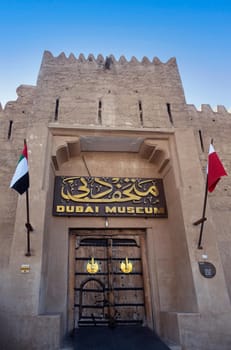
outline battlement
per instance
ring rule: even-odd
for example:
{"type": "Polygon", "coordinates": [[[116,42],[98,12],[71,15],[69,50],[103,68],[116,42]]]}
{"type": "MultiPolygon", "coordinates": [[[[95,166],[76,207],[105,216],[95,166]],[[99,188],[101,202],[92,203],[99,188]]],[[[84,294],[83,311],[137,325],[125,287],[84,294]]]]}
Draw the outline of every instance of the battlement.
{"type": "Polygon", "coordinates": [[[83,63],[88,63],[100,65],[104,66],[109,69],[111,64],[120,65],[128,65],[126,64],[135,65],[159,65],[176,66],[176,58],[174,57],[170,58],[166,63],[162,62],[159,58],[156,57],[155,56],[151,62],[145,55],[140,62],[136,57],[132,56],[130,60],[127,60],[123,55],[117,60],[112,54],[108,56],[104,57],[100,54],[96,57],[92,54],[89,54],[87,58],[81,53],[77,59],[73,53],[72,53],[67,57],[64,52],[56,57],[49,51],[45,51],[43,57],[42,63],[44,64],[49,63],[53,61],[57,64],[70,63],[76,63],[74,62],[83,63]]]}
{"type": "MultiPolygon", "coordinates": [[[[53,100],[59,98],[63,107],[65,103],[64,99],[68,97],[69,101],[66,105],[70,110],[70,101],[75,102],[77,96],[84,101],[88,100],[95,101],[101,99],[105,113],[109,113],[113,110],[118,112],[118,108],[121,108],[120,115],[124,111],[129,104],[134,104],[134,100],[141,100],[145,95],[153,103],[160,104],[163,100],[166,104],[166,96],[168,96],[168,103],[172,103],[185,104],[185,98],[181,81],[175,57],[164,63],[155,56],[152,61],[144,56],[140,62],[134,56],[128,61],[123,55],[117,60],[112,54],[104,58],[100,53],[97,57],[90,53],[86,58],[82,53],[76,58],[72,53],[67,57],[63,52],[55,58],[50,51],[45,51],[43,57],[37,82],[37,86],[39,90],[46,91],[45,95],[53,100]],[[116,94],[117,98],[112,100],[113,94],[116,94]],[[109,108],[107,112],[105,109],[108,104],[109,108]],[[115,102],[119,107],[115,107],[115,102]],[[107,105],[107,99],[110,100],[107,105]]],[[[89,113],[90,104],[83,109],[89,113]]],[[[126,115],[131,114],[131,109],[126,111],[126,115]]],[[[92,112],[96,105],[92,104],[92,112]]],[[[73,105],[72,110],[77,107],[73,105]]]]}
{"type": "Polygon", "coordinates": [[[197,114],[202,117],[205,115],[208,116],[213,117],[226,116],[230,117],[231,113],[231,111],[226,108],[225,106],[221,105],[219,105],[212,107],[208,104],[201,104],[200,108],[196,108],[196,106],[192,104],[187,104],[187,107],[191,114],[193,115],[197,114]]]}

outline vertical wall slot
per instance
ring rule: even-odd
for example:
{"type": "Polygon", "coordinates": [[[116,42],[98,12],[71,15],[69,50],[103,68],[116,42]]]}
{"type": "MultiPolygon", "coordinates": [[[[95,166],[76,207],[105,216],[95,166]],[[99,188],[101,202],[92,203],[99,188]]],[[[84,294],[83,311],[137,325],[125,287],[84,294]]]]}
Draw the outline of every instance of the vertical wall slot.
{"type": "Polygon", "coordinates": [[[102,124],[102,102],[103,101],[99,100],[98,107],[98,122],[101,126],[102,124]]]}
{"type": "Polygon", "coordinates": [[[169,118],[170,123],[173,125],[173,120],[171,111],[171,107],[170,103],[167,103],[166,106],[167,106],[167,110],[169,118]]]}
{"type": "Polygon", "coordinates": [[[11,139],[12,131],[13,124],[13,120],[11,120],[9,121],[8,134],[8,140],[11,139]]]}
{"type": "Polygon", "coordinates": [[[59,98],[56,99],[55,112],[55,121],[59,120],[58,119],[59,109],[59,98]]]}
{"type": "Polygon", "coordinates": [[[201,149],[203,153],[204,151],[204,146],[202,134],[201,130],[199,130],[199,134],[201,149]]]}
{"type": "Polygon", "coordinates": [[[140,123],[142,127],[143,125],[143,115],[142,102],[140,101],[138,103],[139,107],[139,111],[140,123]]]}

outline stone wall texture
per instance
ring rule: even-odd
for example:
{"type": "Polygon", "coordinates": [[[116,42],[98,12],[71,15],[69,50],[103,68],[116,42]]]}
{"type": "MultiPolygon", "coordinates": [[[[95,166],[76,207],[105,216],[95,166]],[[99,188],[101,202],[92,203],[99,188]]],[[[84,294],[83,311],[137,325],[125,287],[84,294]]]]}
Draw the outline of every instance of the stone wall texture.
{"type": "MultiPolygon", "coordinates": [[[[0,269],[0,294],[1,300],[6,302],[0,308],[0,312],[8,312],[7,307],[10,303],[7,297],[7,291],[10,287],[9,276],[14,243],[17,227],[15,227],[18,202],[18,194],[9,188],[9,184],[23,146],[23,141],[26,137],[29,147],[29,166],[34,166],[35,158],[30,159],[30,142],[41,136],[36,142],[41,144],[41,152],[37,152],[37,161],[45,170],[46,164],[46,153],[50,146],[46,133],[49,126],[72,128],[71,137],[75,136],[75,128],[89,128],[93,130],[123,130],[128,132],[136,130],[159,133],[169,132],[173,134],[180,130],[191,129],[194,136],[194,144],[190,147],[196,147],[202,175],[205,181],[208,149],[212,138],[216,150],[228,174],[231,174],[231,115],[224,106],[217,106],[216,111],[204,103],[199,111],[192,105],[187,104],[185,98],[180,76],[175,58],[171,58],[168,62],[162,63],[157,57],[151,61],[144,57],[140,63],[134,56],[129,62],[123,56],[117,61],[112,55],[107,57],[90,55],[86,58],[81,54],[77,59],[72,53],[68,58],[63,53],[56,57],[46,50],[43,57],[36,86],[20,85],[17,90],[18,97],[16,101],[9,101],[5,107],[0,109],[0,269]]],[[[231,184],[230,175],[221,180],[215,191],[208,197],[209,210],[216,235],[217,248],[220,256],[230,301],[231,299],[231,214],[231,184]]],[[[57,347],[57,326],[58,322],[56,318],[55,343],[57,347]]],[[[189,345],[183,349],[203,350],[189,345]]],[[[204,193],[201,193],[201,202],[196,203],[202,208],[204,193]]],[[[42,191],[46,190],[41,180],[39,187],[42,191]]],[[[22,348],[27,349],[27,344],[22,342],[22,348]]],[[[223,345],[219,349],[229,349],[223,345]]],[[[225,343],[230,345],[230,338],[225,343]]],[[[182,339],[187,338],[184,332],[182,339]]],[[[20,205],[24,205],[20,197],[20,205]]],[[[216,348],[212,347],[207,350],[216,348]]]]}

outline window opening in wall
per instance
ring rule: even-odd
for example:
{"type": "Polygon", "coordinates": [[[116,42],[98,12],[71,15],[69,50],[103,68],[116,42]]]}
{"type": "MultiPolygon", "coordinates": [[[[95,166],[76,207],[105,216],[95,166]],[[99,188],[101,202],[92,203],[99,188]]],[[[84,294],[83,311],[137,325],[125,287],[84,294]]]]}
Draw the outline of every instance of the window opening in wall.
{"type": "Polygon", "coordinates": [[[102,102],[103,101],[99,100],[98,107],[98,122],[101,126],[102,122],[102,102]]]}
{"type": "Polygon", "coordinates": [[[201,149],[203,153],[204,151],[204,146],[202,134],[201,130],[199,130],[199,134],[201,149]]]}
{"type": "Polygon", "coordinates": [[[173,120],[171,111],[171,107],[170,103],[167,103],[166,106],[167,106],[167,110],[169,118],[170,123],[173,125],[173,120]]]}
{"type": "Polygon", "coordinates": [[[59,98],[56,99],[55,112],[55,121],[59,120],[58,119],[59,109],[59,98]]]}
{"type": "Polygon", "coordinates": [[[140,123],[142,127],[143,125],[143,116],[142,103],[140,100],[138,104],[139,104],[139,111],[140,123]]]}
{"type": "Polygon", "coordinates": [[[11,138],[12,132],[13,121],[11,120],[9,121],[8,134],[8,140],[11,138]]]}

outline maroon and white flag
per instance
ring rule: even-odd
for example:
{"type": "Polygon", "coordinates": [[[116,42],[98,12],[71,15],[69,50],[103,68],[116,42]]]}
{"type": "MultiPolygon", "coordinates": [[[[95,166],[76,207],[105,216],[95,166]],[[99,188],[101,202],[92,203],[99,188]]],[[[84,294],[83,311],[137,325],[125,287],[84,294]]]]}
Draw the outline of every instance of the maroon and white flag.
{"type": "Polygon", "coordinates": [[[227,174],[212,144],[210,144],[209,150],[208,161],[208,165],[207,169],[208,173],[208,190],[209,192],[213,192],[217,184],[222,176],[227,176],[227,174]]]}

